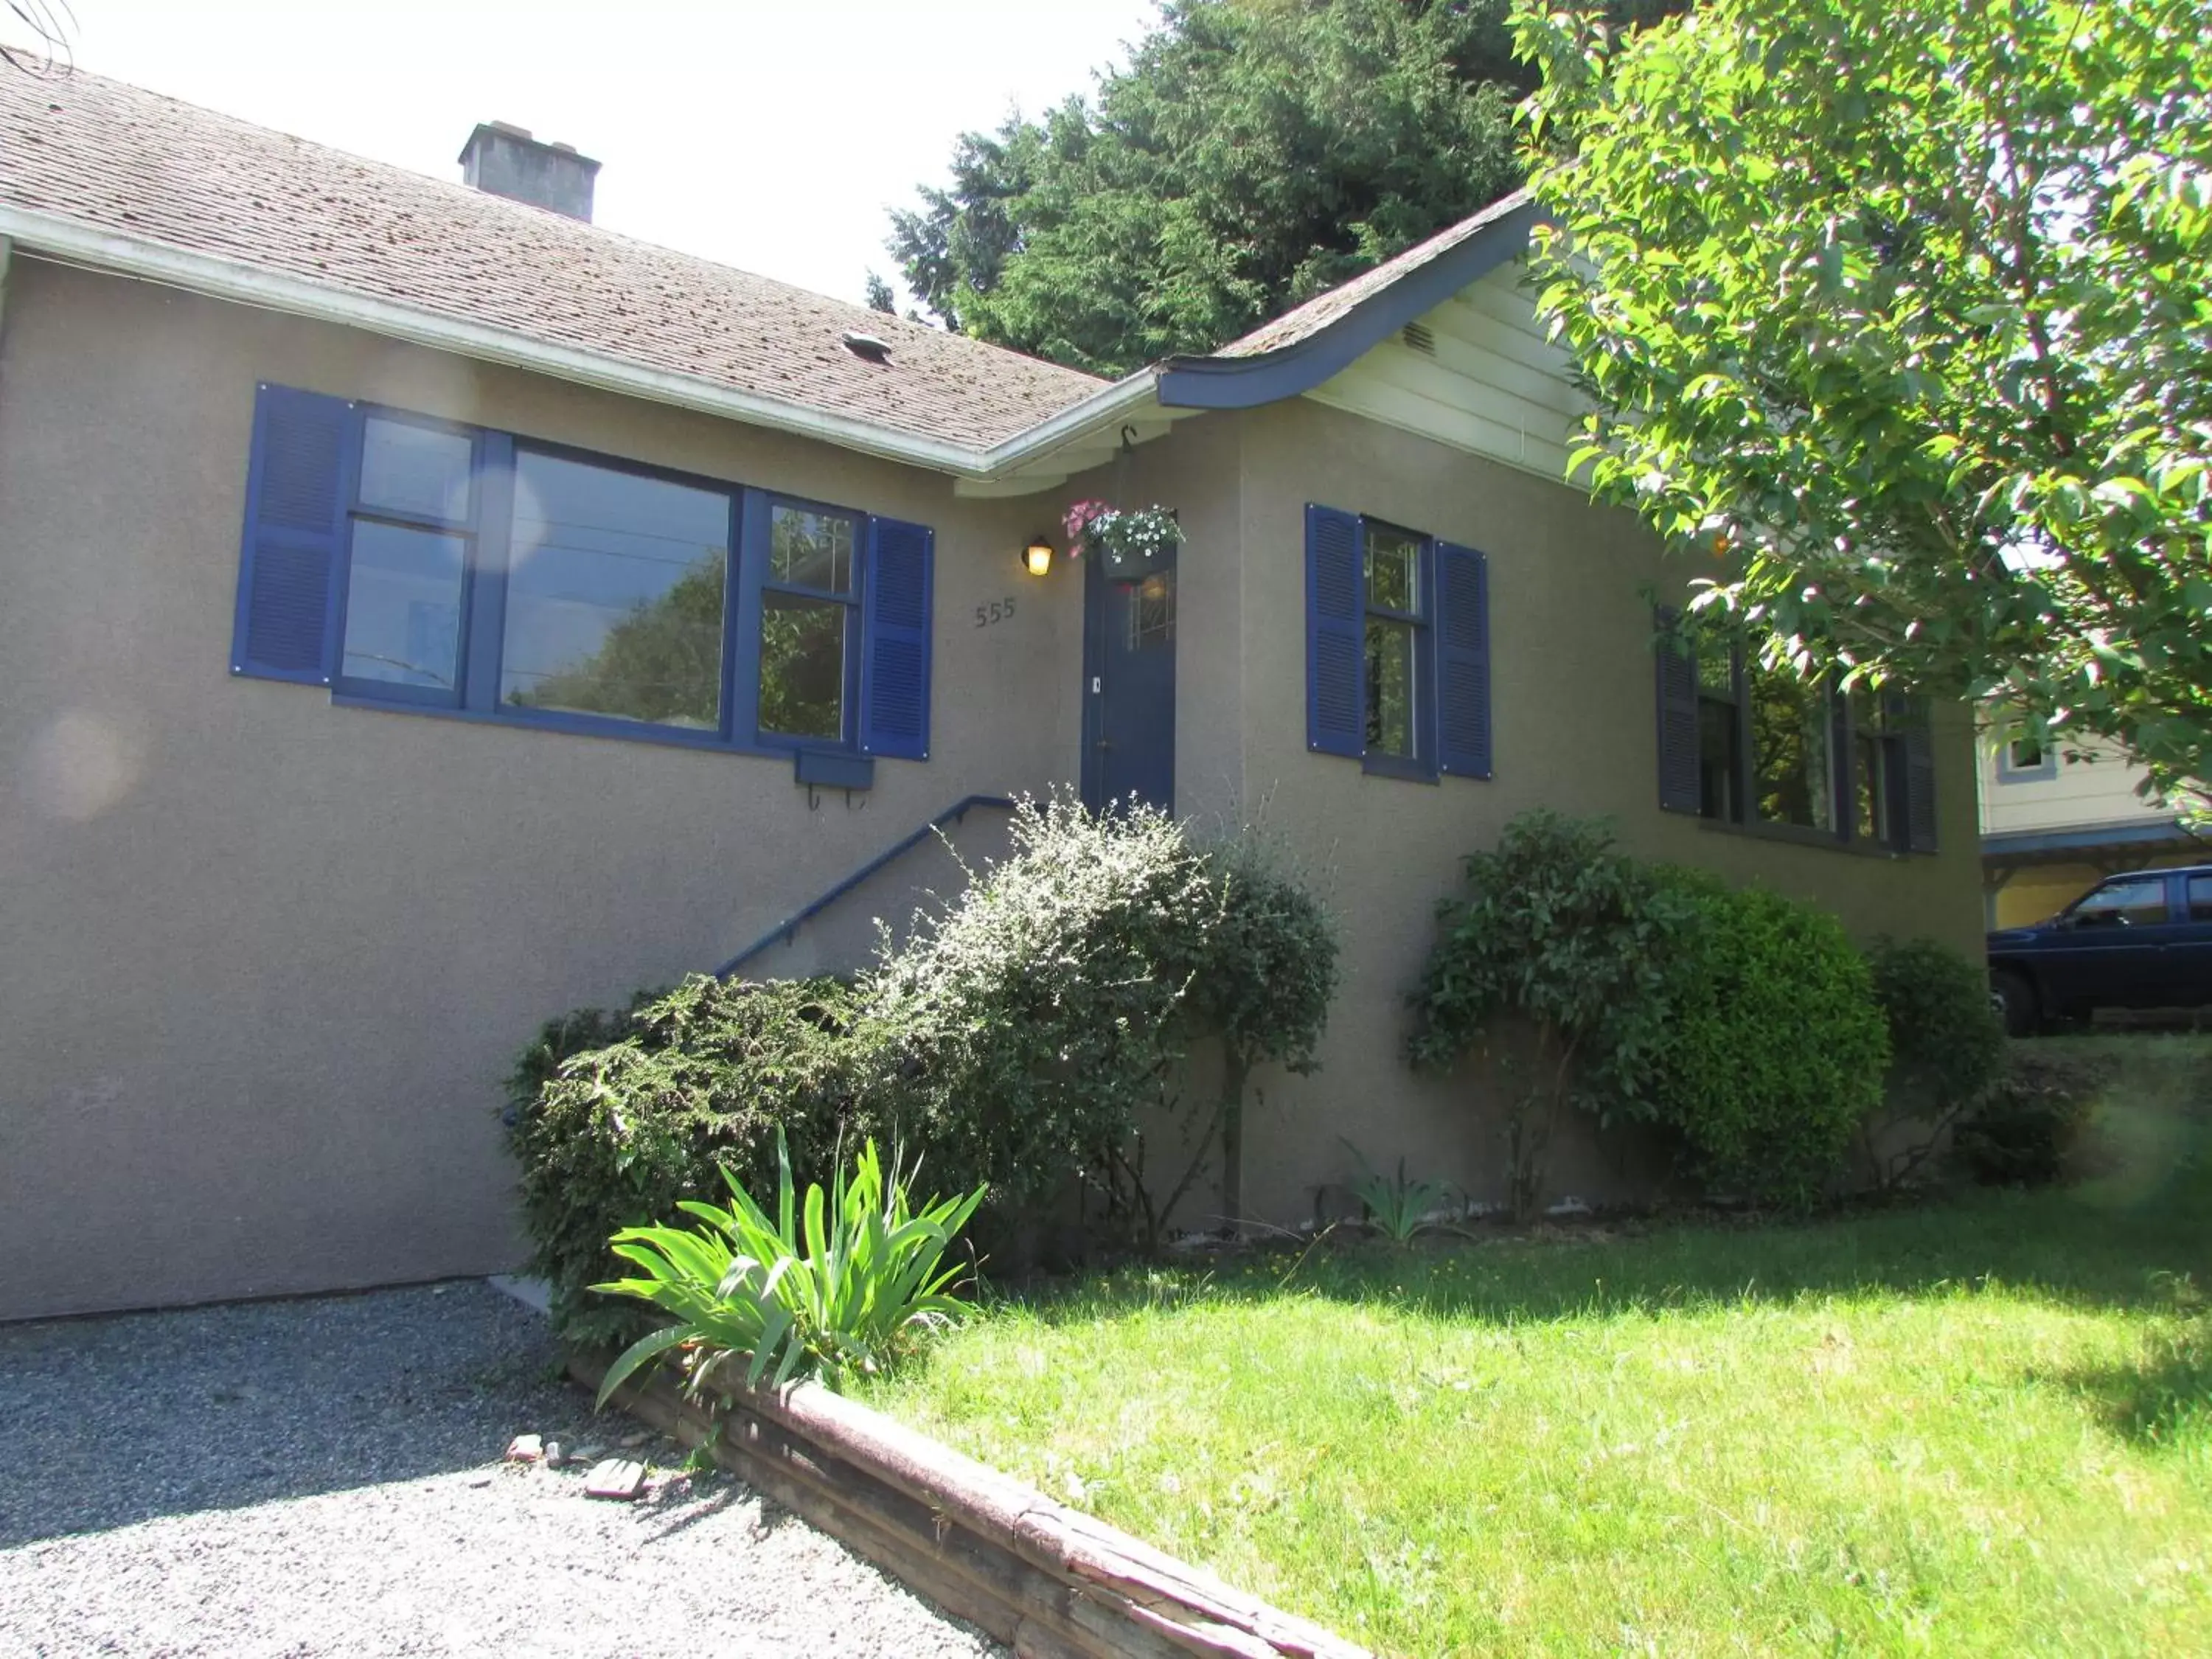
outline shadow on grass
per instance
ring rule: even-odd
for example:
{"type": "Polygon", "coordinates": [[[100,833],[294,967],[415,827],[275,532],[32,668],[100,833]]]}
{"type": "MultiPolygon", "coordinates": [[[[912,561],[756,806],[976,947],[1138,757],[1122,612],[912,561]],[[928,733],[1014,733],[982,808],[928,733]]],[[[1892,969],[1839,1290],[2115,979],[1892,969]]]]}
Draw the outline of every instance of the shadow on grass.
{"type": "Polygon", "coordinates": [[[1825,1295],[1931,1295],[1999,1285],[2078,1307],[2172,1311],[2174,1275],[2212,1284],[2212,1046],[2192,1039],[2095,1037],[2076,1041],[2106,1049],[2130,1043],[2151,1044],[2106,1099],[2106,1173],[2082,1186],[2027,1191],[1967,1189],[1918,1201],[1801,1219],[1700,1218],[1520,1231],[1477,1228],[1471,1237],[1395,1247],[1341,1233],[1318,1242],[1120,1270],[1039,1287],[1014,1297],[1048,1324],[1109,1319],[1197,1303],[1319,1297],[1450,1319],[1501,1323],[1747,1304],[1783,1304],[1825,1295]]]}
{"type": "Polygon", "coordinates": [[[2080,1395],[2091,1403],[2103,1425],[2124,1441],[2147,1449],[2169,1449],[2186,1442],[2212,1441],[2212,1328],[2201,1320],[2176,1337],[2146,1344],[2146,1352],[2135,1363],[2118,1366],[2086,1369],[2054,1374],[2046,1378],[2080,1395]]]}

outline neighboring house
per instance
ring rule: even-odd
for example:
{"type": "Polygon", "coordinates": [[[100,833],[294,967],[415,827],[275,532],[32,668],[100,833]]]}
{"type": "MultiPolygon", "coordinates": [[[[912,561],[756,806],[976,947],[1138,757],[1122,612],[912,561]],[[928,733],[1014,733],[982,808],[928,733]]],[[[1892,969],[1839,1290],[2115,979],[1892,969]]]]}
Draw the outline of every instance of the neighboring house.
{"type": "MultiPolygon", "coordinates": [[[[1403,1068],[1404,1003],[1462,858],[1533,806],[1609,815],[1632,851],[1702,864],[1832,905],[1851,926],[1979,946],[1972,724],[1964,708],[1851,706],[1717,661],[1654,654],[1651,594],[1680,586],[1640,526],[1559,482],[1571,393],[1516,283],[1532,209],[1511,198],[1210,357],[1170,361],[1113,385],[596,229],[585,222],[595,162],[495,126],[471,139],[468,185],[428,179],[87,76],[0,78],[0,657],[10,672],[0,712],[0,1251],[6,1316],[483,1273],[519,1257],[497,1088],[514,1051],[547,1016],[716,964],[757,937],[757,975],[850,962],[951,866],[930,841],[840,886],[957,803],[1073,784],[1095,803],[1135,792],[1206,823],[1259,815],[1316,870],[1344,925],[1343,981],[1316,1076],[1268,1078],[1249,1129],[1245,1194],[1257,1215],[1290,1221],[1351,1166],[1345,1141],[1495,1196],[1501,1158],[1475,1081],[1420,1082],[1403,1068]],[[1188,540],[1159,569],[1023,568],[1023,549],[1081,497],[1175,507],[1188,540]]],[[[1555,1167],[1581,1196],[1635,1191],[1647,1174],[1579,1139],[1555,1167]]],[[[980,806],[956,832],[986,846],[1004,814],[980,806]]]]}
{"type": "Polygon", "coordinates": [[[2181,816],[2169,802],[2138,791],[2145,775],[2110,747],[2091,739],[2024,734],[1993,714],[1980,744],[1980,824],[1987,919],[1990,927],[2018,927],[2050,917],[2109,874],[2208,861],[2212,848],[2184,828],[2181,816]]]}

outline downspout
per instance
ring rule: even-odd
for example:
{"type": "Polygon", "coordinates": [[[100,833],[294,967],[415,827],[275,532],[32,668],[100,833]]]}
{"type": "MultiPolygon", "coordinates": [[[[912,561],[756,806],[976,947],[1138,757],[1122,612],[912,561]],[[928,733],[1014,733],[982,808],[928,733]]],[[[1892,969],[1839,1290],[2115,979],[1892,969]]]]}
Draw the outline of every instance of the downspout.
{"type": "Polygon", "coordinates": [[[0,355],[4,355],[5,331],[8,291],[12,263],[13,240],[4,235],[0,235],[0,355]]]}

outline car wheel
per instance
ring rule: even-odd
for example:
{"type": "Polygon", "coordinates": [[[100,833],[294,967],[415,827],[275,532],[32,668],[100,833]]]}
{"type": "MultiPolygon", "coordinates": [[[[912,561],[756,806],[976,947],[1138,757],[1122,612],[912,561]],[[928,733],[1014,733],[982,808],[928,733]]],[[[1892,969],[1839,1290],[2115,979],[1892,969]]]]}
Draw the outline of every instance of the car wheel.
{"type": "Polygon", "coordinates": [[[1993,1006],[2001,1017],[2008,1034],[2019,1038],[2036,1034],[2041,1024],[2037,997],[2032,985],[2021,975],[2002,970],[1992,975],[1990,983],[1993,1006]]]}

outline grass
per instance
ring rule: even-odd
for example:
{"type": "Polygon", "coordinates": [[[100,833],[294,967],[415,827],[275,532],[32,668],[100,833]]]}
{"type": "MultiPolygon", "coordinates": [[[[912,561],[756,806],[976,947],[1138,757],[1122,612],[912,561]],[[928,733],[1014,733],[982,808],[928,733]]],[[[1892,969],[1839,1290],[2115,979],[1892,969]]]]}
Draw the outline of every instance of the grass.
{"type": "Polygon", "coordinates": [[[1006,1304],[866,1394],[878,1407],[1268,1598],[1390,1654],[2212,1654],[2212,1170],[2206,1162],[2212,1042],[2138,1036],[2070,1040],[2127,1057],[2102,1109],[2118,1167],[2072,1189],[1995,1194],[1790,1226],[1658,1226],[1607,1237],[1287,1253],[1203,1270],[1127,1271],[1006,1304]]]}

